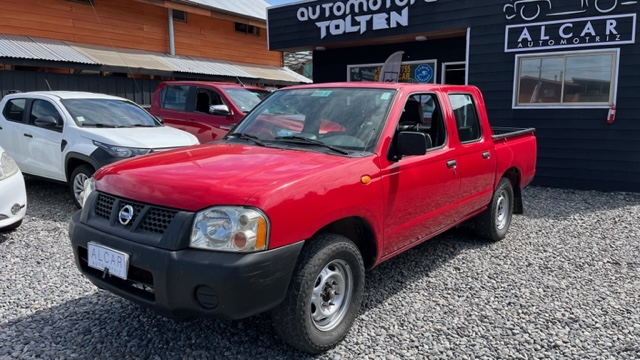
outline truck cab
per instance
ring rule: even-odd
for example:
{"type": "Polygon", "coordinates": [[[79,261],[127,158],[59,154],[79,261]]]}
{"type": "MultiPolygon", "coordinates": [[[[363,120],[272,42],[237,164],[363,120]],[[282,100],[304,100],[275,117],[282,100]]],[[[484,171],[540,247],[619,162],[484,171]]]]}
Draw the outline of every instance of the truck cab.
{"type": "Polygon", "coordinates": [[[200,142],[204,143],[220,139],[256,105],[261,101],[266,90],[255,86],[247,87],[238,84],[201,81],[167,81],[160,84],[155,91],[151,106],[149,110],[151,114],[160,118],[168,125],[188,132],[196,136],[200,142]]]}

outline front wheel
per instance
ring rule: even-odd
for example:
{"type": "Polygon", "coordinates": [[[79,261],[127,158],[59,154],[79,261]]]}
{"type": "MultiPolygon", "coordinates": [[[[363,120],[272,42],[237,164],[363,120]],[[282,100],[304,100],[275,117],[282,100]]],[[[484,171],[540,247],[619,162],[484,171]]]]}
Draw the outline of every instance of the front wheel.
{"type": "Polygon", "coordinates": [[[487,209],[476,217],[475,222],[476,233],[480,236],[491,241],[498,241],[504,239],[509,228],[513,212],[514,204],[514,195],[511,183],[507,178],[502,178],[493,194],[491,201],[487,209]]]}
{"type": "Polygon", "coordinates": [[[84,184],[86,180],[90,178],[94,174],[95,170],[90,166],[86,164],[84,164],[76,167],[73,171],[71,176],[69,180],[70,194],[74,203],[79,209],[83,206],[80,202],[80,196],[84,188],[84,184]]]}
{"type": "Polygon", "coordinates": [[[303,249],[295,270],[284,301],[271,312],[275,330],[284,341],[297,349],[311,353],[319,353],[329,350],[345,338],[359,311],[364,289],[364,265],[359,249],[348,238],[335,234],[324,234],[310,240],[308,246],[303,249]]]}

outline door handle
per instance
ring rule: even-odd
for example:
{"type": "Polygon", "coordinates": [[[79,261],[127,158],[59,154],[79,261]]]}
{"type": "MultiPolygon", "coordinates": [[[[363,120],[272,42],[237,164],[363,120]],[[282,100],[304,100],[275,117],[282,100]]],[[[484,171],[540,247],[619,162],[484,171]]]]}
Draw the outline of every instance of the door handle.
{"type": "Polygon", "coordinates": [[[25,133],[24,136],[29,138],[33,138],[33,136],[31,134],[25,133]]]}
{"type": "Polygon", "coordinates": [[[456,160],[450,160],[448,161],[447,162],[447,167],[450,168],[455,168],[457,164],[456,160]]]}
{"type": "Polygon", "coordinates": [[[488,152],[483,152],[482,155],[483,159],[489,159],[490,157],[490,152],[486,151],[488,152]]]}

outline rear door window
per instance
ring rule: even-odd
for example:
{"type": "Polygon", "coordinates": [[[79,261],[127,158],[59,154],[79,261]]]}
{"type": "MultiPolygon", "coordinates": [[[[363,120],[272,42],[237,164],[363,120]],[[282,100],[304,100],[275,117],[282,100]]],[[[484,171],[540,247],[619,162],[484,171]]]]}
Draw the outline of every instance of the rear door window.
{"type": "Polygon", "coordinates": [[[23,122],[23,118],[26,104],[26,99],[13,99],[8,101],[3,110],[3,115],[7,120],[17,122],[23,122]]]}
{"type": "Polygon", "coordinates": [[[454,112],[459,138],[461,143],[471,142],[480,140],[482,136],[478,114],[472,96],[468,94],[450,94],[449,97],[454,112]]]}
{"type": "Polygon", "coordinates": [[[171,85],[163,88],[161,92],[161,105],[163,109],[172,110],[185,111],[186,107],[187,100],[187,96],[189,91],[189,86],[185,85],[171,85]]]}

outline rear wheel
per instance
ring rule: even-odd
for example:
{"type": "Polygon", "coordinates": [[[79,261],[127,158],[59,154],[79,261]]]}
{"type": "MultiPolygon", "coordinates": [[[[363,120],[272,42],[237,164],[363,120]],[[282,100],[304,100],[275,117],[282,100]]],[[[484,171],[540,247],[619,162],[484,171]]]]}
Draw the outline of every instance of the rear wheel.
{"type": "Polygon", "coordinates": [[[506,178],[502,178],[493,194],[491,201],[487,209],[476,217],[475,222],[476,233],[480,236],[491,241],[498,241],[504,239],[509,228],[513,212],[514,202],[514,198],[513,189],[510,181],[506,178]]]}
{"type": "Polygon", "coordinates": [[[364,289],[364,267],[361,255],[356,245],[344,236],[333,234],[324,234],[310,240],[310,244],[306,247],[301,254],[284,301],[271,313],[275,329],[282,339],[295,348],[311,353],[320,353],[332,348],[345,338],[359,311],[364,289]]]}
{"type": "Polygon", "coordinates": [[[76,207],[81,208],[82,206],[80,202],[80,196],[84,188],[84,184],[86,180],[90,178],[94,174],[95,170],[91,166],[86,164],[83,164],[76,167],[73,171],[71,176],[69,180],[70,194],[74,203],[76,207]]]}

